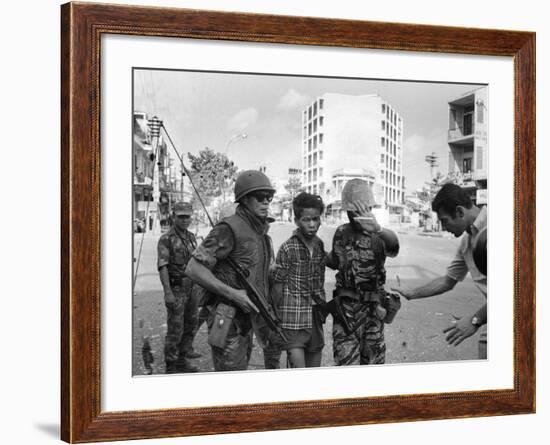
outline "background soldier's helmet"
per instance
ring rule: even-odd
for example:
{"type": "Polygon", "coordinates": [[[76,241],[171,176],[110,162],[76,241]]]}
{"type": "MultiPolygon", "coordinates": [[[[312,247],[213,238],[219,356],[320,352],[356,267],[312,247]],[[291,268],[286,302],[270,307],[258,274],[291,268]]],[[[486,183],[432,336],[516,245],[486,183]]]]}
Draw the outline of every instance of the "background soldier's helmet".
{"type": "Polygon", "coordinates": [[[243,197],[249,193],[254,191],[263,190],[274,192],[276,191],[272,186],[268,177],[262,172],[254,170],[247,170],[240,173],[236,180],[234,190],[235,198],[235,202],[239,201],[243,197]]]}
{"type": "Polygon", "coordinates": [[[181,202],[176,202],[172,207],[172,212],[176,215],[192,215],[193,211],[193,208],[191,204],[186,202],[183,202],[179,201],[181,202]]]}
{"type": "Polygon", "coordinates": [[[482,274],[487,275],[487,232],[486,228],[481,230],[475,239],[474,243],[473,256],[474,262],[477,268],[482,274]]]}
{"type": "Polygon", "coordinates": [[[347,211],[355,211],[356,209],[353,204],[356,200],[362,202],[367,206],[371,207],[376,205],[371,187],[365,180],[359,179],[352,179],[345,184],[342,193],[342,210],[347,211]]]}

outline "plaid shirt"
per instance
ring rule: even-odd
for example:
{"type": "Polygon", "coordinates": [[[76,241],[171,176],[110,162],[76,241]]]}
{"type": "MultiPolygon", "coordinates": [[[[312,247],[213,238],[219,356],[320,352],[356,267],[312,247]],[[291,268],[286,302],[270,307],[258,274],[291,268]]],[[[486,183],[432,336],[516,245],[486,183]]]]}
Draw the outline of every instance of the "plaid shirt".
{"type": "Polygon", "coordinates": [[[283,283],[283,290],[282,301],[278,311],[281,319],[281,327],[295,330],[312,328],[312,308],[316,298],[326,302],[324,287],[324,278],[326,258],[323,242],[316,236],[312,255],[304,242],[299,232],[295,231],[292,237],[281,245],[277,255],[273,280],[277,283],[283,283]]]}

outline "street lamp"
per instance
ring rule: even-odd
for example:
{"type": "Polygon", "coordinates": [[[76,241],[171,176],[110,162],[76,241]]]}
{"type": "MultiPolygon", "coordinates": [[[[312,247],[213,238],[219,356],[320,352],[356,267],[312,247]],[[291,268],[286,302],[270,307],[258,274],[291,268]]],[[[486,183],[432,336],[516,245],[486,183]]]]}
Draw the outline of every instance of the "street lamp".
{"type": "Polygon", "coordinates": [[[225,149],[225,155],[229,154],[228,153],[229,146],[235,141],[239,139],[245,139],[249,136],[245,133],[241,133],[243,134],[238,134],[231,137],[227,143],[225,149]]]}

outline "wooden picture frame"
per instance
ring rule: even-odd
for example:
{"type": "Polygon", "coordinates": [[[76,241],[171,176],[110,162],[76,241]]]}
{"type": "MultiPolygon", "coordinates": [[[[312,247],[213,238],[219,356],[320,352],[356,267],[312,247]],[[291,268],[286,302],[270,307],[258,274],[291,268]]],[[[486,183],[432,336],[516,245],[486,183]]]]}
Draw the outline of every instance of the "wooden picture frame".
{"type": "Polygon", "coordinates": [[[61,248],[61,325],[62,329],[61,434],[63,440],[71,443],[161,437],[167,437],[420,420],[531,413],[535,411],[535,34],[528,32],[460,28],[329,19],[97,4],[68,3],[61,7],[61,81],[61,149],[61,222],[62,243],[61,248]],[[118,412],[102,412],[100,401],[100,235],[100,75],[101,39],[102,34],[117,34],[256,42],[504,56],[513,57],[515,98],[514,123],[514,350],[513,389],[341,399],[161,410],[118,412]]]}

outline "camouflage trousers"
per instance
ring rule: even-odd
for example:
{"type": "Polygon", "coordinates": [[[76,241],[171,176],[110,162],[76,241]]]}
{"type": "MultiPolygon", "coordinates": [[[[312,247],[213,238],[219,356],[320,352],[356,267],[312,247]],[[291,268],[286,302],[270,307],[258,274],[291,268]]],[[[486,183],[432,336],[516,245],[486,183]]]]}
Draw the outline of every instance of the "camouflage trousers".
{"type": "Polygon", "coordinates": [[[187,285],[181,286],[180,285],[172,286],[172,291],[176,300],[175,304],[166,306],[167,312],[167,331],[164,352],[167,370],[178,366],[185,363],[185,355],[192,350],[192,345],[194,337],[198,329],[199,321],[199,292],[193,290],[194,288],[201,289],[197,286],[190,287],[188,282],[187,285]]]}
{"type": "Polygon", "coordinates": [[[344,311],[347,314],[354,331],[348,336],[340,322],[334,321],[333,328],[333,348],[335,363],[338,366],[380,364],[385,363],[385,356],[386,348],[384,336],[384,325],[383,321],[376,317],[372,303],[363,303],[346,300],[342,302],[344,311]]]}
{"type": "Polygon", "coordinates": [[[226,346],[222,349],[211,345],[213,362],[215,371],[224,371],[247,370],[251,355],[253,343],[252,344],[253,335],[253,331],[250,329],[246,334],[242,335],[236,331],[234,325],[230,330],[226,342],[226,346]]]}

